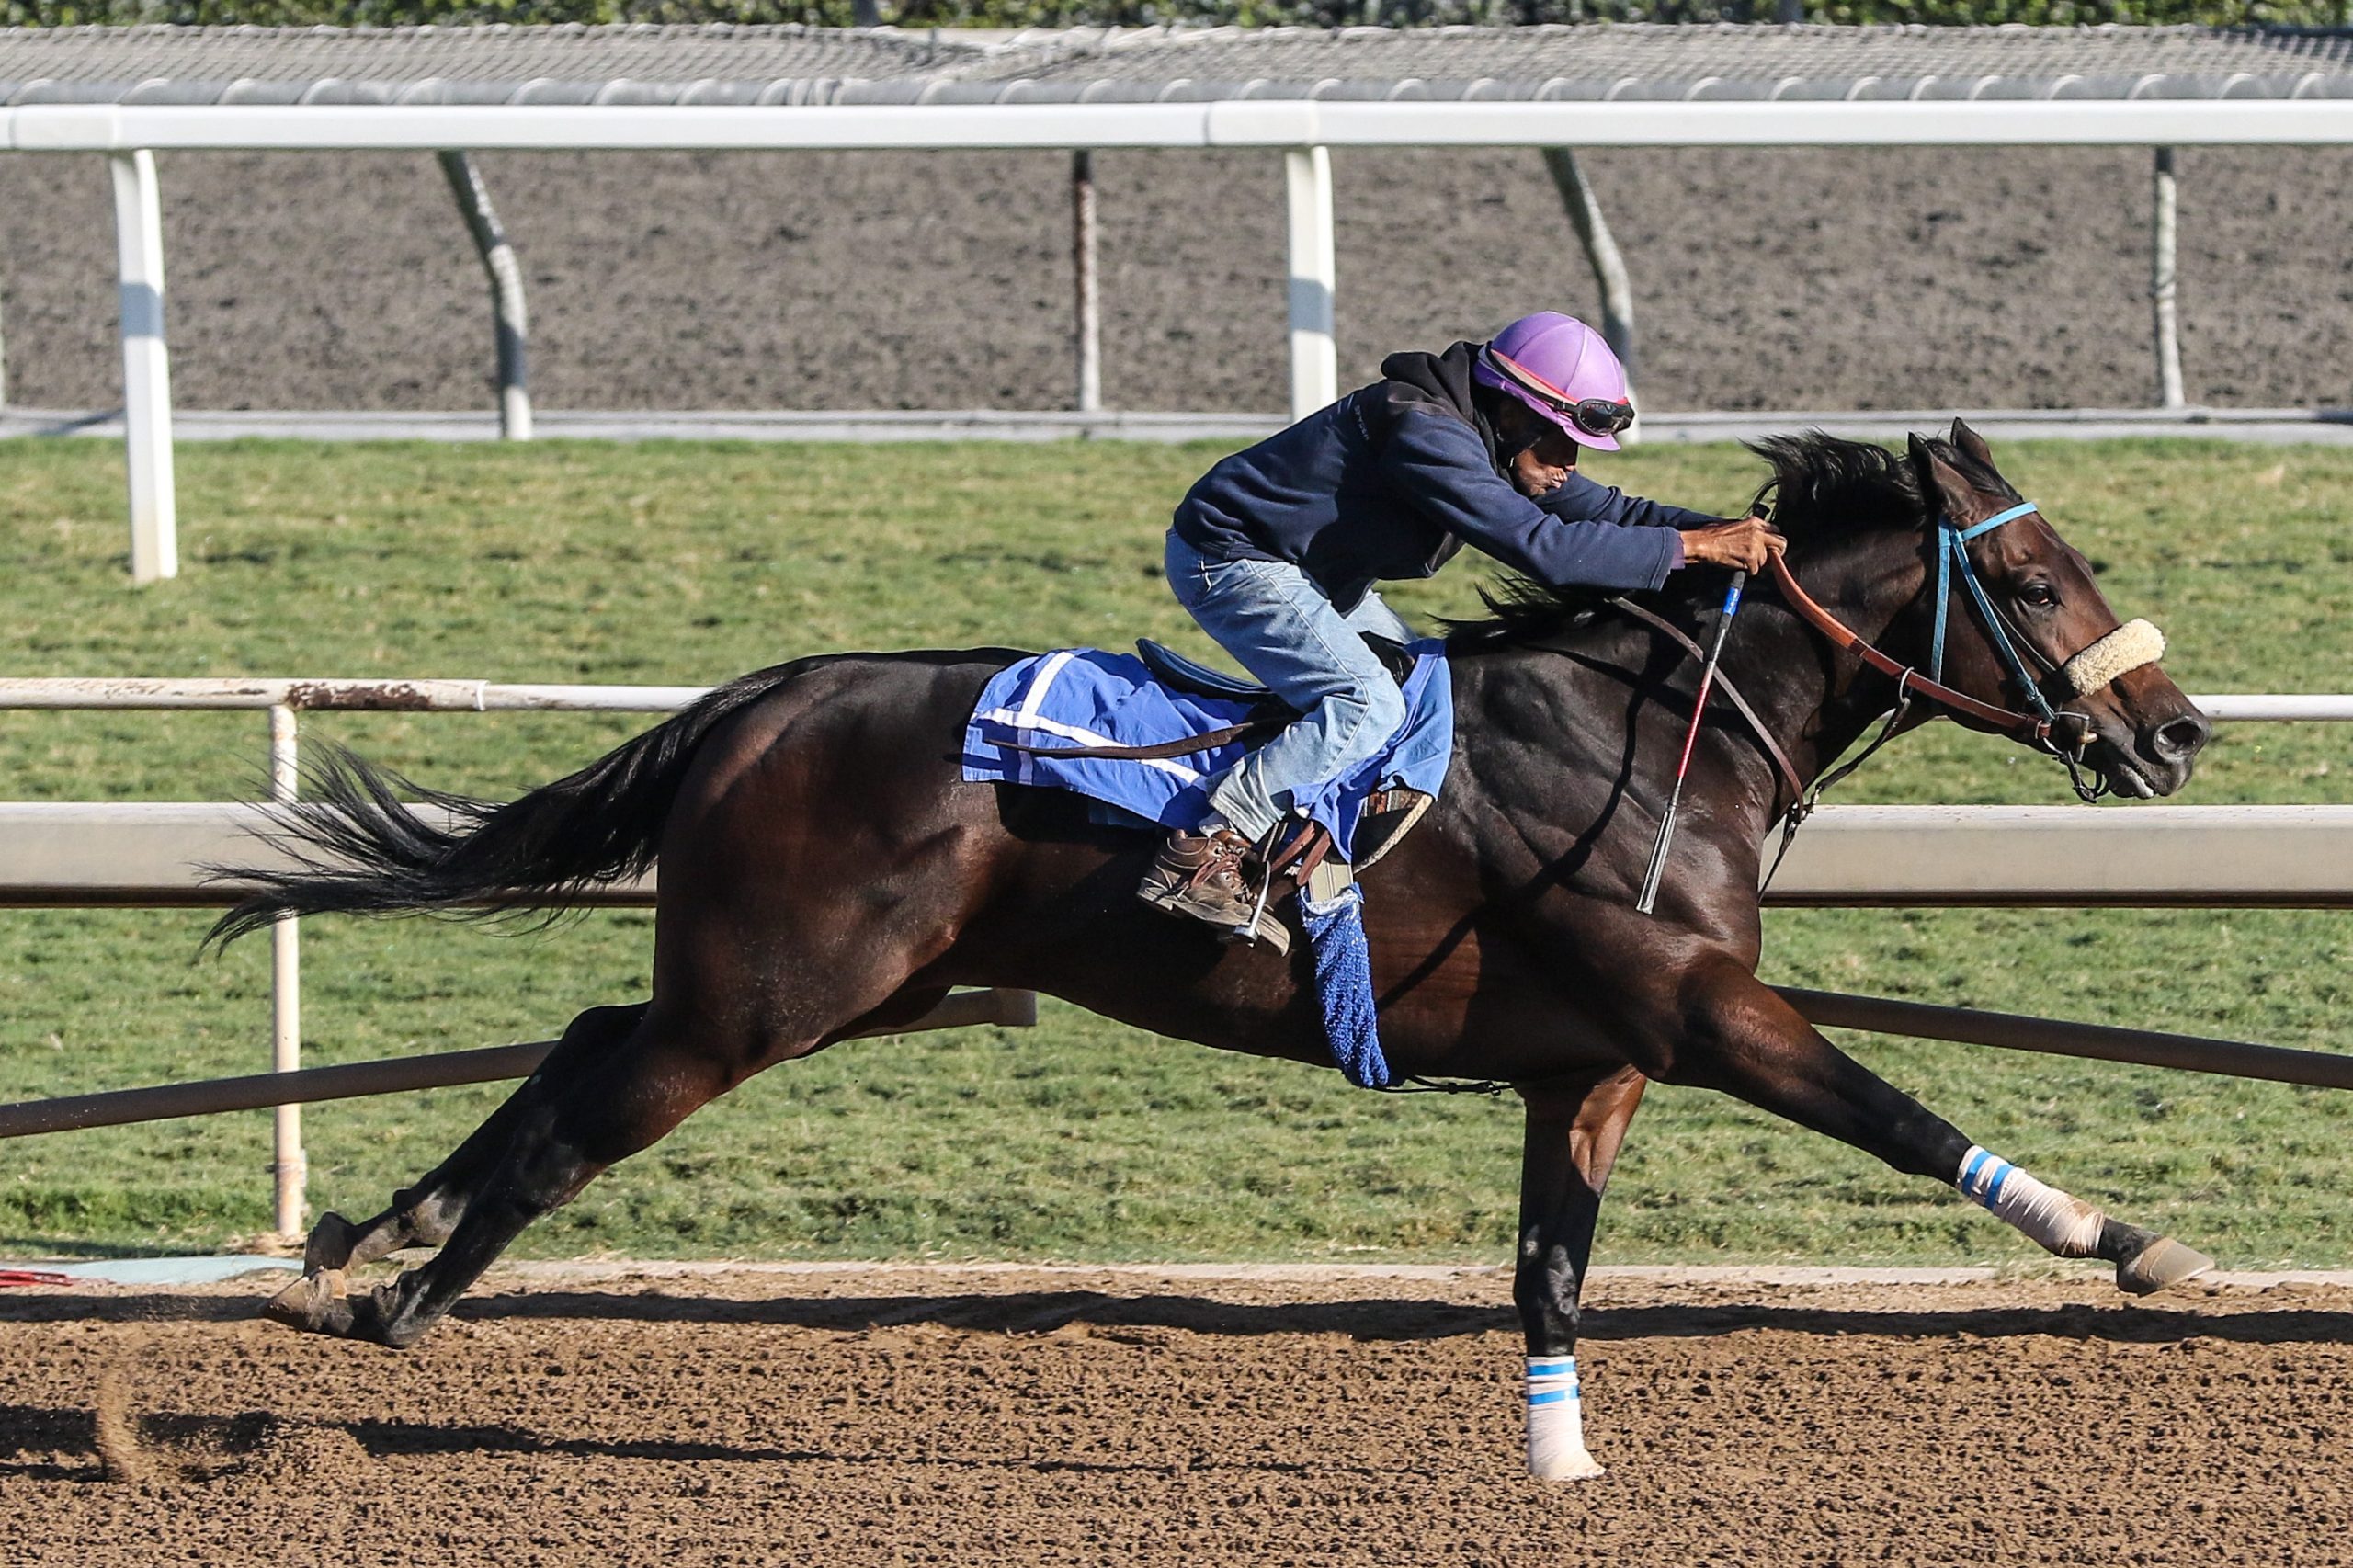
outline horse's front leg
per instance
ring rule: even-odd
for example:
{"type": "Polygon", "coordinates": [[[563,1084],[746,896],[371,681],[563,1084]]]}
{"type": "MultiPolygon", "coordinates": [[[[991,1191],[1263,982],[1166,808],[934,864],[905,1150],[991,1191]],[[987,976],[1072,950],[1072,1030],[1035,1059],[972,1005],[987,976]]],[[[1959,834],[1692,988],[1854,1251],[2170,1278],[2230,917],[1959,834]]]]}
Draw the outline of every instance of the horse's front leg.
{"type": "Polygon", "coordinates": [[[1525,1335],[1527,1357],[1527,1461],[1530,1474],[1544,1480],[1589,1480],[1605,1472],[1587,1452],[1583,1434],[1582,1398],[1574,1355],[1580,1319],[1580,1301],[1603,1190],[1647,1081],[1632,1068],[1564,1085],[1519,1086],[1527,1107],[1515,1296],[1525,1335]]]}
{"type": "Polygon", "coordinates": [[[1709,959],[1684,974],[1673,1021],[1662,1023],[1676,1037],[1652,1068],[1661,1082],[1712,1087],[1873,1154],[1898,1170],[1946,1182],[2057,1256],[2102,1259],[2115,1265],[2120,1290],[2148,1295],[2212,1268],[2212,1259],[2165,1236],[2115,1219],[1981,1148],[1954,1128],[1839,1051],[1772,990],[1729,959],[1709,959]]]}

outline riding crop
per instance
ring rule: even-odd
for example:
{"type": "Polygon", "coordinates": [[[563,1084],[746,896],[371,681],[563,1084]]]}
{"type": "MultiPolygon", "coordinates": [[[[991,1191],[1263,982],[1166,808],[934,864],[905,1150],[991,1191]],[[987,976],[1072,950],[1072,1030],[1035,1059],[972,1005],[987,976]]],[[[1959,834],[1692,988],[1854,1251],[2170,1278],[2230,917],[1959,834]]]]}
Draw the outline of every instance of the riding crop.
{"type": "Polygon", "coordinates": [[[1636,906],[1639,913],[1652,914],[1675,830],[1682,791],[1730,626],[1738,608],[1748,573],[1739,569],[1733,574],[1703,667],[1666,810],[1662,817],[1636,906]]]}

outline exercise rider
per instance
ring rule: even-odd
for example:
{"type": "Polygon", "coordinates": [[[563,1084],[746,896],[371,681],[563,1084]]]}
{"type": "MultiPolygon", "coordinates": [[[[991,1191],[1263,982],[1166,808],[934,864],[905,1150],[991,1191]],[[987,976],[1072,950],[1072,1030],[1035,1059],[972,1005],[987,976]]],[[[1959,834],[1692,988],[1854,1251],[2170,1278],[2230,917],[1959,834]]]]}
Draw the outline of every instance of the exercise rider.
{"type": "Polygon", "coordinates": [[[1377,581],[1430,576],[1467,542],[1547,585],[1653,590],[1687,564],[1760,568],[1783,541],[1762,518],[1726,519],[1621,494],[1576,472],[1580,446],[1612,451],[1634,415],[1623,369],[1598,333],[1567,315],[1545,312],[1513,322],[1486,345],[1459,342],[1442,353],[1404,352],[1384,359],[1381,379],[1213,467],[1181,501],[1165,543],[1169,586],[1207,633],[1302,716],[1210,783],[1211,815],[1198,832],[1172,832],[1138,892],[1146,903],[1223,927],[1234,940],[1255,939],[1256,848],[1289,812],[1293,794],[1347,772],[1378,754],[1406,718],[1399,687],[1362,634],[1405,642],[1414,634],[1372,587],[1377,581]]]}

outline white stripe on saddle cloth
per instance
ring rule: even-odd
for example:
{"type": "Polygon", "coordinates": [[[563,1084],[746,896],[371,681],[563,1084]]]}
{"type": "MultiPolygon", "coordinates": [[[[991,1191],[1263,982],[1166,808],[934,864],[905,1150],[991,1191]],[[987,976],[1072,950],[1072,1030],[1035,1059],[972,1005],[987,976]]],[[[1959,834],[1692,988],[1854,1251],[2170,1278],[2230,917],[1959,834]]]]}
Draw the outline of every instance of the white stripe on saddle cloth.
{"type": "MultiPolygon", "coordinates": [[[[1002,724],[1017,731],[1039,732],[1073,742],[1082,746],[1105,746],[1120,744],[1115,739],[1086,728],[1045,718],[1039,712],[1050,687],[1076,653],[1067,650],[1050,654],[1040,664],[1017,710],[997,708],[980,716],[984,722],[1002,724]]],[[[1201,778],[1199,771],[1171,759],[1132,759],[1190,784],[1201,778]]],[[[1036,784],[1037,757],[1026,753],[1016,753],[1020,779],[1025,784],[1036,784]]]]}

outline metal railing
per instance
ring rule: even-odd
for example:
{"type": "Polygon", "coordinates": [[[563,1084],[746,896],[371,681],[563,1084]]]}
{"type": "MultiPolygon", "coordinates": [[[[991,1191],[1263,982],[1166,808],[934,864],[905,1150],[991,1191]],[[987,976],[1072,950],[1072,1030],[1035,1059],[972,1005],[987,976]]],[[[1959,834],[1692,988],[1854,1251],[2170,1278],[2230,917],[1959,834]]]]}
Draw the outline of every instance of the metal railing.
{"type": "MultiPolygon", "coordinates": [[[[1206,102],[758,106],[484,106],[33,104],[0,108],[0,152],[104,153],[111,161],[118,245],[134,579],[142,582],[177,574],[160,199],[153,153],[158,150],[691,150],[695,151],[1198,148],[1261,148],[1285,153],[1291,417],[1302,417],[1338,396],[1332,147],[1696,147],[2340,145],[2353,142],[2353,99],[1972,99],[1924,101],[1376,101],[1245,99],[1206,102]]],[[[2160,233],[2154,282],[2164,335],[2172,304],[2168,236],[2160,233]]],[[[514,318],[511,347],[520,374],[520,290],[500,294],[514,318]]],[[[494,244],[484,261],[500,277],[494,244]]]]}
{"type": "MultiPolygon", "coordinates": [[[[1772,902],[1805,906],[2229,906],[2353,907],[2353,806],[2064,808],[1827,807],[1799,838],[1772,902]],[[2079,874],[2054,883],[2052,865],[2076,866],[2079,874]]],[[[299,923],[287,917],[272,927],[271,1074],[0,1106],[0,1137],[272,1106],[275,1228],[290,1236],[302,1230],[307,1182],[300,1104],[310,1101],[525,1076],[547,1052],[550,1041],[311,1070],[301,1068],[299,923]]],[[[256,806],[195,802],[0,802],[0,904],[155,907],[230,903],[237,892],[207,880],[205,863],[269,855],[249,834],[263,819],[256,806]]],[[[299,714],[305,711],[677,711],[711,689],[704,687],[541,685],[447,679],[63,678],[0,679],[0,710],[251,710],[267,714],[272,800],[293,801],[298,787],[299,714]]],[[[2353,1087],[2348,1061],[2319,1053],[1811,992],[1786,993],[1816,1022],[1967,1042],[2353,1087]]],[[[2353,722],[2353,694],[2196,696],[2198,707],[2216,722],[2353,722]]],[[[981,1023],[1032,1024],[1036,999],[1027,992],[961,993],[901,1032],[981,1023]]],[[[654,900],[653,878],[614,887],[597,903],[644,905],[654,900]]]]}
{"type": "MultiPolygon", "coordinates": [[[[0,710],[247,710],[267,713],[271,800],[282,803],[297,799],[301,711],[582,711],[668,713],[686,707],[710,688],[698,687],[521,685],[467,680],[36,678],[0,680],[0,710]]],[[[18,869],[5,872],[27,901],[38,886],[54,890],[38,903],[73,906],[223,903],[235,891],[208,884],[200,865],[225,842],[233,846],[255,817],[222,834],[210,808],[127,802],[67,808],[96,812],[96,833],[85,841],[62,833],[63,822],[40,807],[16,823],[42,843],[41,857],[11,856],[18,869]],[[144,816],[195,849],[160,873],[150,868],[118,884],[83,885],[56,867],[120,850],[122,825],[144,816]]],[[[301,965],[299,921],[288,916],[274,923],[271,933],[271,1070],[274,1074],[300,1074],[301,1069],[301,965]]],[[[308,1186],[300,1101],[262,1100],[273,1108],[273,1226],[282,1235],[301,1233],[308,1186]]],[[[1034,999],[1022,993],[982,993],[950,998],[939,1012],[893,1033],[975,1022],[1034,1022],[1034,999]]],[[[486,1079],[447,1076],[452,1063],[423,1059],[403,1064],[403,1074],[369,1080],[411,1088],[486,1079]]],[[[194,1104],[167,1091],[176,1086],[127,1094],[161,1096],[160,1103],[194,1104]]],[[[392,1091],[381,1086],[302,1096],[313,1098],[392,1091]]],[[[323,1069],[332,1081],[350,1069],[323,1069]]],[[[202,1114],[203,1107],[165,1114],[202,1114]]]]}

